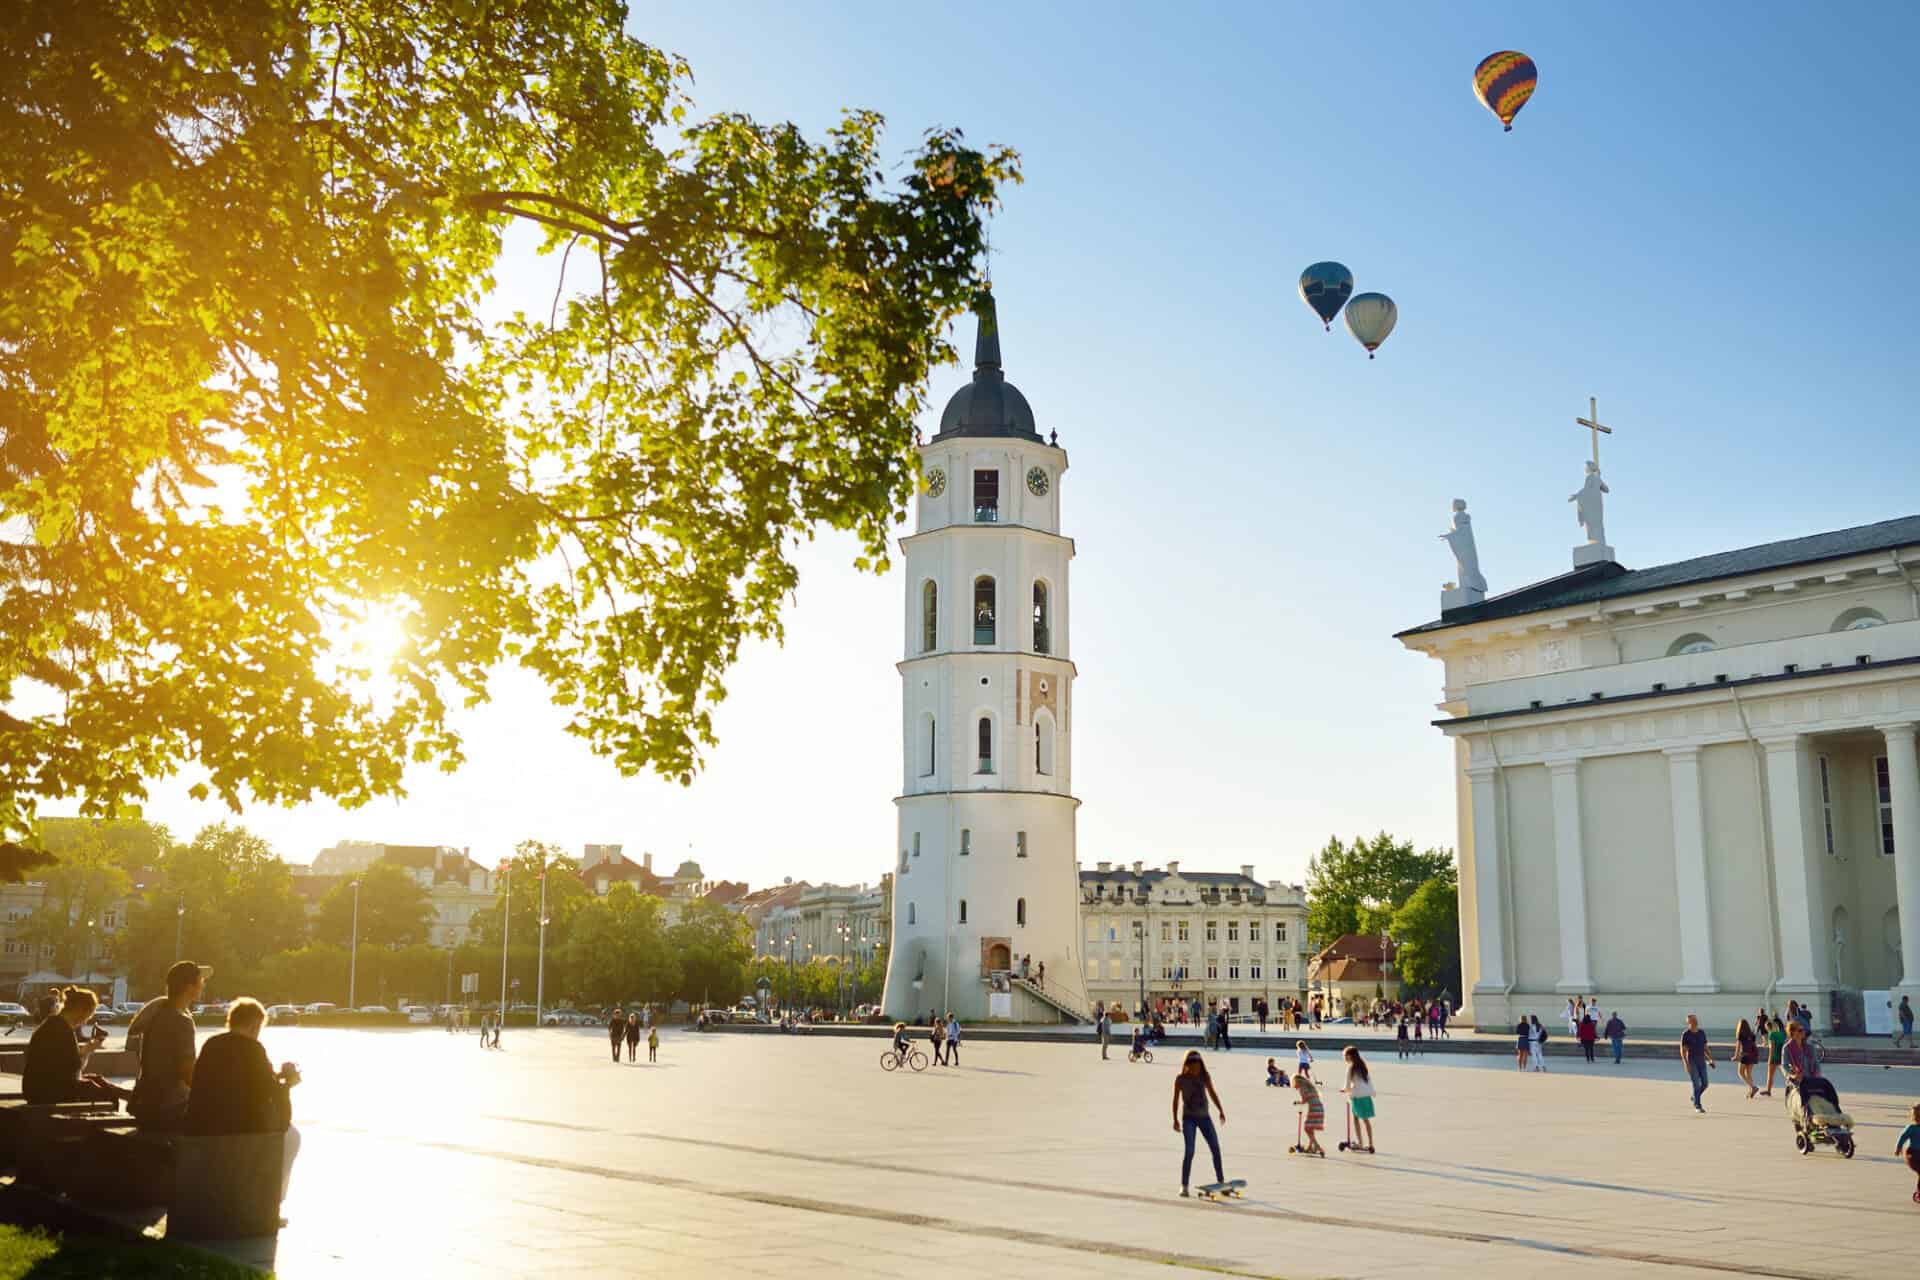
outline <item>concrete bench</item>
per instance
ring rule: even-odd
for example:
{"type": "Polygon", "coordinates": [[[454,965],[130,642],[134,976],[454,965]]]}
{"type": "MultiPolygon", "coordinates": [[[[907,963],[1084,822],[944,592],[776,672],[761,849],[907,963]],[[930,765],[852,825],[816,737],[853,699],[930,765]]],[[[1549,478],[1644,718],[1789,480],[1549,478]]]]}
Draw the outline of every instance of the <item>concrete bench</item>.
{"type": "Polygon", "coordinates": [[[54,1189],[89,1207],[105,1209],[131,1209],[166,1205],[172,1195],[176,1137],[137,1127],[129,1121],[68,1118],[55,1123],[56,1144],[62,1141],[63,1132],[77,1135],[77,1140],[45,1174],[54,1189]]]}
{"type": "Polygon", "coordinates": [[[83,1148],[91,1129],[124,1123],[115,1112],[106,1110],[81,1111],[54,1107],[27,1107],[23,1115],[18,1153],[15,1166],[18,1181],[50,1191],[58,1191],[63,1172],[82,1158],[83,1148]]]}
{"type": "Polygon", "coordinates": [[[189,1240],[217,1240],[276,1236],[280,1225],[280,1202],[285,1134],[276,1133],[199,1137],[191,1136],[176,1138],[173,1193],[169,1206],[166,1237],[189,1240]]]}
{"type": "Polygon", "coordinates": [[[0,1170],[17,1168],[23,1140],[30,1115],[70,1114],[114,1116],[117,1112],[117,1104],[107,1101],[72,1102],[32,1108],[20,1094],[0,1095],[0,1170]]]}

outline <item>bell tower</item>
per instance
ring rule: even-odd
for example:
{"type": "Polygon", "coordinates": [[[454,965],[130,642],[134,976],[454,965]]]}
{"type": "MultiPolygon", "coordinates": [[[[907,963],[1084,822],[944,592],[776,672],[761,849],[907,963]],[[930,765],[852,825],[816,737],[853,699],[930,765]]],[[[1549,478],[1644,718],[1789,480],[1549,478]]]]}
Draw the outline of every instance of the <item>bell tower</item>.
{"type": "MultiPolygon", "coordinates": [[[[937,435],[919,447],[922,475],[915,531],[901,543],[906,570],[902,678],[902,768],[890,951],[884,1005],[889,1016],[909,1021],[948,1009],[973,1022],[990,1017],[995,972],[1019,975],[1025,957],[1036,980],[1044,962],[1044,991],[1070,1010],[1086,1011],[1070,750],[1073,718],[1068,571],[1075,547],[1060,531],[1060,499],[1067,454],[1037,431],[1033,412],[1021,392],[1004,378],[994,299],[985,293],[977,305],[976,371],[946,404],[937,435]]],[[[1040,1022],[1060,1011],[1015,980],[1002,1006],[1017,1020],[1040,1022]]]]}

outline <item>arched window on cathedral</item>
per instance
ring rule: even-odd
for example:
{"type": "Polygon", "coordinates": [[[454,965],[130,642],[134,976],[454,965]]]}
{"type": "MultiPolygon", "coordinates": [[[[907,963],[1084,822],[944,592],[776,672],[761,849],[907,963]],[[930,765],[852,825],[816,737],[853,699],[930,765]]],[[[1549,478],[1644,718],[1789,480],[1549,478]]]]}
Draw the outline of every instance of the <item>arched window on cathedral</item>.
{"type": "Polygon", "coordinates": [[[1016,922],[1018,926],[1023,927],[1027,924],[1026,911],[1026,903],[1024,898],[1019,898],[1016,904],[1016,922]]]}
{"type": "Polygon", "coordinates": [[[977,723],[978,774],[994,774],[993,745],[993,727],[991,717],[981,716],[977,723]]]}
{"type": "Polygon", "coordinates": [[[1689,633],[1674,640],[1667,650],[1667,656],[1677,656],[1711,652],[1717,647],[1711,638],[1701,633],[1689,633]]]}
{"type": "Polygon", "coordinates": [[[937,719],[930,714],[922,715],[924,750],[923,766],[921,776],[930,777],[935,774],[937,766],[937,719]]]}
{"type": "Polygon", "coordinates": [[[978,645],[990,645],[996,643],[996,618],[997,608],[995,579],[984,575],[977,578],[974,583],[974,643],[978,645]]]}
{"type": "Polygon", "coordinates": [[[958,924],[967,924],[967,902],[964,898],[959,900],[958,905],[958,924]]]}
{"type": "Polygon", "coordinates": [[[1055,728],[1051,712],[1043,709],[1035,718],[1035,768],[1037,773],[1049,777],[1054,771],[1055,728]]]}
{"type": "Polygon", "coordinates": [[[923,586],[922,601],[922,652],[930,652],[937,648],[938,632],[938,587],[934,581],[928,579],[923,586]]]}
{"type": "Polygon", "coordinates": [[[1050,619],[1048,587],[1044,581],[1036,580],[1033,585],[1033,639],[1034,651],[1041,654],[1050,654],[1050,619]]]}
{"type": "Polygon", "coordinates": [[[1836,632],[1863,630],[1885,625],[1886,621],[1884,616],[1872,608],[1858,607],[1843,612],[1835,621],[1830,630],[1836,632]]]}

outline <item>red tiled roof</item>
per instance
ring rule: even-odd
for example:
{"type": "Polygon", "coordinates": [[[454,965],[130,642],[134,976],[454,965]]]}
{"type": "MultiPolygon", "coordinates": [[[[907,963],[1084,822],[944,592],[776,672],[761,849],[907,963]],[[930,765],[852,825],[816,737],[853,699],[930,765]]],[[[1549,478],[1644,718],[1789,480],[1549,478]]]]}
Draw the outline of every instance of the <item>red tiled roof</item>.
{"type": "Polygon", "coordinates": [[[1383,960],[1392,960],[1397,953],[1397,944],[1384,943],[1379,935],[1346,934],[1321,950],[1314,958],[1316,962],[1324,963],[1337,959],[1371,961],[1377,963],[1383,960]]]}
{"type": "Polygon", "coordinates": [[[712,885],[704,896],[706,900],[723,906],[739,902],[749,895],[748,885],[744,882],[719,881],[712,885]]]}

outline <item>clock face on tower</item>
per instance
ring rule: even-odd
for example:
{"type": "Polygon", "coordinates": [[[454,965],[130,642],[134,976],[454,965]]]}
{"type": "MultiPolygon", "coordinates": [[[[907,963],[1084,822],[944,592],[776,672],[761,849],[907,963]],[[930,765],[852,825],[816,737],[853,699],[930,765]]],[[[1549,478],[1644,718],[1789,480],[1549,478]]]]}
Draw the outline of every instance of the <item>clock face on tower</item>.
{"type": "Polygon", "coordinates": [[[947,478],[944,470],[936,467],[928,472],[925,477],[925,487],[928,495],[936,498],[942,495],[946,486],[947,478]]]}
{"type": "Polygon", "coordinates": [[[1048,491],[1050,482],[1047,474],[1042,468],[1035,466],[1029,470],[1026,476],[1027,488],[1036,496],[1044,496],[1048,491]]]}

